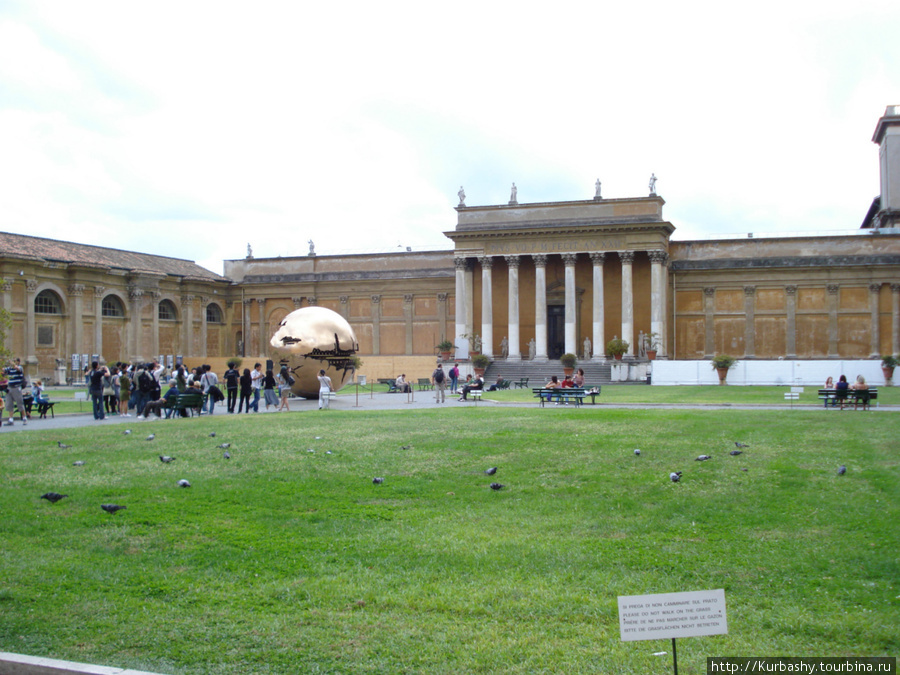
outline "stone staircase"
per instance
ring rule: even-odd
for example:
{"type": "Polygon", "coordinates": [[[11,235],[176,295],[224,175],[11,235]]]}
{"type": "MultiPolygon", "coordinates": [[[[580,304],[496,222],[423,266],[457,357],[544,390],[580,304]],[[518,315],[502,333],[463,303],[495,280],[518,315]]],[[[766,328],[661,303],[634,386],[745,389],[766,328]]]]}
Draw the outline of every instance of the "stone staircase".
{"type": "MultiPolygon", "coordinates": [[[[529,387],[538,387],[549,381],[552,375],[556,375],[561,380],[563,376],[563,369],[558,360],[539,362],[527,360],[521,361],[508,361],[498,357],[488,366],[484,377],[486,385],[493,384],[499,375],[505,379],[515,382],[523,378],[529,378],[529,387]]],[[[601,385],[611,383],[611,367],[609,363],[583,362],[579,361],[576,367],[584,369],[586,386],[601,385]]]]}

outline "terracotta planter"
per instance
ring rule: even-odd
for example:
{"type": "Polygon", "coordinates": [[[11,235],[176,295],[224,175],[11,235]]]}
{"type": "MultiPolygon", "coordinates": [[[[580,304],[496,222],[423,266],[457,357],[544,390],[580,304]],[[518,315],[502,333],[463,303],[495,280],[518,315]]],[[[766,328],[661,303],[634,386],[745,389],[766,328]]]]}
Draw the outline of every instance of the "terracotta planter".
{"type": "Polygon", "coordinates": [[[649,360],[655,360],[657,355],[657,351],[655,350],[649,350],[646,352],[649,360]]]}
{"type": "Polygon", "coordinates": [[[883,365],[882,369],[886,385],[887,386],[892,386],[892,380],[894,369],[894,367],[884,367],[883,365]]]}
{"type": "Polygon", "coordinates": [[[563,371],[566,377],[571,376],[574,372],[574,367],[563,367],[563,371]]]}
{"type": "Polygon", "coordinates": [[[622,354],[615,354],[614,357],[615,360],[622,360],[623,356],[622,354]]]}
{"type": "Polygon", "coordinates": [[[476,368],[473,368],[476,376],[483,376],[485,372],[486,369],[482,368],[476,368]]]}
{"type": "Polygon", "coordinates": [[[719,385],[727,385],[726,379],[729,369],[730,368],[716,368],[719,378],[719,385]]]}
{"type": "Polygon", "coordinates": [[[443,351],[440,353],[443,361],[449,361],[451,356],[451,352],[449,351],[443,351]]]}

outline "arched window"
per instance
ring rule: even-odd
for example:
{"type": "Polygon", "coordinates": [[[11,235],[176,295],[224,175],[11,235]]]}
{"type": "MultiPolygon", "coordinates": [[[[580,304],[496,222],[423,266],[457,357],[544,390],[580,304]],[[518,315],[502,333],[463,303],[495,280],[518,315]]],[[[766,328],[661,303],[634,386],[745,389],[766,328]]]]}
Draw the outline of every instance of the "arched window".
{"type": "Polygon", "coordinates": [[[113,295],[109,295],[102,299],[102,317],[124,318],[124,310],[121,302],[119,298],[113,295]]]}
{"type": "Polygon", "coordinates": [[[158,306],[158,318],[161,320],[176,321],[177,316],[174,304],[169,300],[161,300],[158,306]]]}
{"type": "Polygon", "coordinates": [[[44,290],[36,296],[34,303],[34,311],[38,314],[52,314],[56,315],[61,314],[61,305],[58,296],[52,290],[44,290]]]}
{"type": "Polygon", "coordinates": [[[223,323],[223,316],[221,308],[216,303],[211,303],[207,305],[206,312],[206,319],[207,323],[223,323]]]}

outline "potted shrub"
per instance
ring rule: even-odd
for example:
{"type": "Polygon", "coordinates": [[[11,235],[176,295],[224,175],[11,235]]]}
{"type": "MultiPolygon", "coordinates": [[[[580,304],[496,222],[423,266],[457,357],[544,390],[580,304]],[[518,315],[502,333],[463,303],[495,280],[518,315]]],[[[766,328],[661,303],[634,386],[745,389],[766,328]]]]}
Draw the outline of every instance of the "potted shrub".
{"type": "Polygon", "coordinates": [[[460,336],[465,339],[469,342],[469,351],[470,355],[480,354],[482,346],[482,340],[478,334],[464,334],[460,336]]]}
{"type": "Polygon", "coordinates": [[[900,360],[889,354],[890,355],[883,355],[881,364],[885,380],[886,386],[892,386],[892,378],[895,366],[900,365],[900,360]]]}
{"type": "Polygon", "coordinates": [[[575,354],[569,353],[564,353],[560,358],[560,363],[562,364],[564,373],[567,377],[574,373],[574,370],[577,363],[577,358],[575,354]]]}
{"type": "Polygon", "coordinates": [[[606,353],[612,356],[617,360],[621,360],[622,356],[629,350],[629,344],[627,341],[617,337],[615,337],[606,344],[606,353]]]}
{"type": "Polygon", "coordinates": [[[486,355],[482,354],[476,354],[472,356],[472,362],[474,370],[477,375],[483,375],[490,362],[490,360],[486,355]]]}
{"type": "Polygon", "coordinates": [[[660,344],[659,333],[651,332],[646,337],[648,345],[646,353],[649,360],[655,360],[660,344]]]}
{"type": "Polygon", "coordinates": [[[720,385],[725,385],[728,371],[739,362],[737,359],[726,354],[720,354],[712,358],[712,368],[717,371],[720,385]]]}
{"type": "Polygon", "coordinates": [[[438,344],[436,348],[439,352],[441,356],[442,360],[446,361],[450,359],[451,354],[454,344],[450,341],[445,339],[438,344]]]}

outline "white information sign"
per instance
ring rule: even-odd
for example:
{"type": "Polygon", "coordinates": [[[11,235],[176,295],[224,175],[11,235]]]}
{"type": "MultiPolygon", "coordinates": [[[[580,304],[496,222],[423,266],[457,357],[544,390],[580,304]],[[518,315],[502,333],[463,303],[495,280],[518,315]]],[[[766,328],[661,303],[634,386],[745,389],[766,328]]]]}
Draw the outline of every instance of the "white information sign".
{"type": "Polygon", "coordinates": [[[631,596],[618,596],[618,603],[621,641],[632,641],[728,634],[724,589],[711,590],[631,596]]]}

